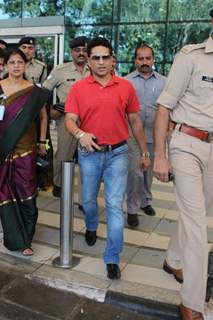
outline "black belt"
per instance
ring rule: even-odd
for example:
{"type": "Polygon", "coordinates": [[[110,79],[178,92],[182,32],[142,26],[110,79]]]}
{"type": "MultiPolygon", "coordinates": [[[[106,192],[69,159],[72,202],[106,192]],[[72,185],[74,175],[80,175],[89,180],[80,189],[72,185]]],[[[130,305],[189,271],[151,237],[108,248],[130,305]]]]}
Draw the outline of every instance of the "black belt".
{"type": "Polygon", "coordinates": [[[100,149],[100,150],[95,149],[97,150],[94,151],[98,152],[102,152],[111,151],[121,146],[126,144],[127,142],[125,141],[127,140],[123,141],[119,143],[113,145],[109,145],[103,144],[104,145],[99,145],[100,149]]]}

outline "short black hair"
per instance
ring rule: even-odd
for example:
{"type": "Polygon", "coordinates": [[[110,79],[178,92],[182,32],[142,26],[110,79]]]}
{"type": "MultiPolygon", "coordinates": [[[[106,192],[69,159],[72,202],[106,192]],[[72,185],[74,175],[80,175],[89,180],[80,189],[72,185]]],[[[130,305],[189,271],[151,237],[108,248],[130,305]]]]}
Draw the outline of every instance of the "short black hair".
{"type": "Polygon", "coordinates": [[[0,50],[0,59],[5,59],[5,52],[1,47],[0,50]]]}
{"type": "Polygon", "coordinates": [[[77,37],[71,40],[70,43],[70,48],[72,49],[78,47],[85,47],[89,41],[89,39],[85,36],[80,36],[78,37],[77,37]]]}
{"type": "Polygon", "coordinates": [[[138,44],[135,50],[134,56],[135,60],[137,56],[137,52],[140,48],[144,49],[142,48],[147,48],[151,50],[153,58],[154,58],[154,52],[153,48],[146,43],[145,42],[143,43],[138,44]]]}
{"type": "Polygon", "coordinates": [[[87,45],[87,53],[89,58],[91,54],[91,52],[94,47],[101,46],[105,47],[109,49],[110,55],[112,55],[113,51],[113,49],[111,44],[106,38],[100,37],[95,38],[91,39],[87,45]]]}
{"type": "Polygon", "coordinates": [[[8,44],[7,43],[7,42],[2,39],[0,39],[0,44],[3,44],[6,48],[8,44]]]}
{"type": "Polygon", "coordinates": [[[18,54],[23,59],[25,63],[27,63],[27,59],[24,53],[21,49],[17,48],[12,48],[11,50],[7,51],[6,55],[5,56],[5,61],[6,65],[11,56],[18,54]]]}

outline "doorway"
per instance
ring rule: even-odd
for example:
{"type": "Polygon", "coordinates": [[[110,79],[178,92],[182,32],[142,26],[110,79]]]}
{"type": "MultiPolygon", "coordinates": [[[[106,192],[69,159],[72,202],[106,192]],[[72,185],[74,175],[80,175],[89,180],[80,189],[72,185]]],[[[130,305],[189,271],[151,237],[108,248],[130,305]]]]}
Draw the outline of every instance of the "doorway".
{"type": "Polygon", "coordinates": [[[16,45],[22,37],[27,36],[33,36],[36,40],[36,48],[37,46],[36,54],[36,58],[46,63],[48,68],[48,73],[58,64],[63,63],[64,55],[64,26],[43,26],[41,27],[28,27],[8,28],[4,28],[0,29],[0,38],[4,40],[8,43],[8,47],[12,47],[16,45]]]}

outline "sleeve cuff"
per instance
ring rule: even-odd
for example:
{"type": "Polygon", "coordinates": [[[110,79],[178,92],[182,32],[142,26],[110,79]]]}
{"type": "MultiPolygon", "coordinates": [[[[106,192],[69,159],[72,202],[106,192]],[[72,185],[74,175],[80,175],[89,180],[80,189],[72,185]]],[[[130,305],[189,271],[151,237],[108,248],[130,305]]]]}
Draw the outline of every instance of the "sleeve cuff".
{"type": "Polygon", "coordinates": [[[157,101],[157,104],[159,104],[169,109],[174,109],[176,107],[177,103],[177,98],[171,95],[166,91],[163,91],[159,97],[157,101]]]}

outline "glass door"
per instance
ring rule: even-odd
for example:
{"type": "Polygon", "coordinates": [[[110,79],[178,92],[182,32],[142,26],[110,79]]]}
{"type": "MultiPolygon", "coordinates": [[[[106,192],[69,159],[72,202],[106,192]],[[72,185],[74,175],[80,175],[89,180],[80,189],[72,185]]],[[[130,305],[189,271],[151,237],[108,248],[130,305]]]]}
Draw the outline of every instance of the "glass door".
{"type": "Polygon", "coordinates": [[[20,39],[25,36],[31,36],[35,37],[36,41],[36,58],[46,63],[48,67],[48,72],[50,72],[53,67],[60,63],[63,63],[64,53],[64,26],[46,26],[44,27],[34,27],[14,28],[0,29],[0,38],[6,41],[10,47],[17,45],[20,39]]]}

